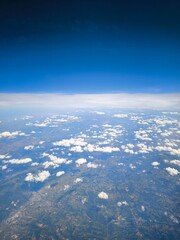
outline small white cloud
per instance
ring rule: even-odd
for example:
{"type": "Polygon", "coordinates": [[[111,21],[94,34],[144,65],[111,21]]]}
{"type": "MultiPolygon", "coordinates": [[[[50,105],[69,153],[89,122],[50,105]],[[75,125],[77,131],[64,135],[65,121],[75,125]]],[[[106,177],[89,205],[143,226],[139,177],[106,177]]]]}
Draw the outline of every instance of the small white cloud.
{"type": "Polygon", "coordinates": [[[141,209],[141,211],[144,212],[145,210],[145,208],[142,204],[141,209]]]}
{"type": "Polygon", "coordinates": [[[64,174],[66,173],[64,171],[60,171],[56,173],[56,176],[59,177],[63,175],[64,174]]]}
{"type": "Polygon", "coordinates": [[[87,162],[88,161],[84,158],[79,158],[81,159],[76,160],[76,163],[78,166],[83,164],[87,162]]]}
{"type": "Polygon", "coordinates": [[[76,183],[78,183],[83,182],[83,178],[77,178],[73,181],[76,183]]]}
{"type": "Polygon", "coordinates": [[[49,171],[44,171],[40,172],[36,175],[31,174],[33,173],[28,173],[25,179],[25,181],[36,182],[44,182],[48,177],[49,179],[50,175],[49,171]]]}
{"type": "Polygon", "coordinates": [[[169,167],[165,169],[167,170],[166,171],[172,176],[178,175],[179,173],[179,171],[174,168],[169,167]]]}
{"type": "Polygon", "coordinates": [[[155,161],[156,162],[152,162],[151,165],[156,167],[156,166],[160,165],[160,163],[155,161]]]}
{"type": "Polygon", "coordinates": [[[33,161],[32,160],[31,158],[25,158],[23,159],[13,159],[9,160],[9,163],[14,164],[25,164],[33,161]]]}
{"type": "Polygon", "coordinates": [[[127,206],[128,206],[128,205],[127,201],[120,201],[122,202],[118,202],[117,205],[119,207],[124,206],[122,205],[127,206]]]}
{"type": "Polygon", "coordinates": [[[105,115],[105,112],[96,111],[93,113],[96,113],[98,115],[105,115]]]}
{"type": "Polygon", "coordinates": [[[126,114],[114,114],[113,117],[120,118],[127,118],[129,116],[126,114]]]}
{"type": "Polygon", "coordinates": [[[107,200],[109,198],[107,193],[104,192],[100,192],[98,195],[98,197],[102,199],[106,199],[107,200]]]}
{"type": "Polygon", "coordinates": [[[101,165],[97,164],[89,162],[87,165],[88,168],[96,168],[100,166],[101,165]]]}
{"type": "Polygon", "coordinates": [[[34,148],[34,146],[32,145],[30,145],[23,148],[26,150],[33,150],[34,148]]]}

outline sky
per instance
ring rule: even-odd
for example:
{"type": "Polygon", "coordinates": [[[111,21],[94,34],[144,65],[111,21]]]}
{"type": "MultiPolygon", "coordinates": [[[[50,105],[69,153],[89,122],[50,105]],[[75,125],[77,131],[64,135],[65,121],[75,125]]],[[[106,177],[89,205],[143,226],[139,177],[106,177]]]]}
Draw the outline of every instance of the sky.
{"type": "Polygon", "coordinates": [[[19,0],[1,0],[0,7],[0,93],[38,93],[83,94],[108,94],[127,93],[168,94],[179,93],[180,87],[180,8],[180,1],[154,0],[138,1],[98,0],[33,0],[29,1],[19,0]]]}

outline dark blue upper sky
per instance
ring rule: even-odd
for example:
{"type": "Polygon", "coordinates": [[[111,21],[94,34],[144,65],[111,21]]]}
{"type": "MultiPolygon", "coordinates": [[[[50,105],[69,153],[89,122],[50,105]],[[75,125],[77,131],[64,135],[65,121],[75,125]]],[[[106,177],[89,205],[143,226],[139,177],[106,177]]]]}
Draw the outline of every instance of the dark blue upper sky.
{"type": "Polygon", "coordinates": [[[14,0],[1,1],[0,8],[0,92],[45,92],[78,93],[131,92],[179,92],[180,88],[180,23],[179,15],[180,5],[179,1],[129,1],[103,0],[75,0],[29,1],[14,0]]]}

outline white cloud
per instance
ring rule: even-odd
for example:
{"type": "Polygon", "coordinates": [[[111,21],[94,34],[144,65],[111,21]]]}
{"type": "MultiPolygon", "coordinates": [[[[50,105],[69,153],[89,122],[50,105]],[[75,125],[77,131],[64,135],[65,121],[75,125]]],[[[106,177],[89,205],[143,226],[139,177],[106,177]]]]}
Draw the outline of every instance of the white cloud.
{"type": "Polygon", "coordinates": [[[14,164],[25,164],[33,161],[32,160],[31,158],[25,158],[23,159],[15,159],[9,160],[9,163],[14,164]]]}
{"type": "Polygon", "coordinates": [[[127,206],[128,206],[128,205],[127,201],[120,201],[122,202],[118,202],[117,205],[119,207],[124,206],[122,205],[127,206]]]}
{"type": "Polygon", "coordinates": [[[151,165],[156,167],[156,166],[160,165],[160,163],[155,161],[156,162],[152,162],[151,165]]]}
{"type": "Polygon", "coordinates": [[[66,108],[64,109],[75,107],[87,108],[90,107],[114,107],[123,108],[128,109],[126,108],[147,109],[171,109],[175,110],[180,109],[180,94],[129,94],[125,93],[115,94],[76,94],[72,95],[54,94],[10,94],[2,93],[0,96],[0,106],[3,107],[3,106],[10,107],[15,106],[13,107],[25,106],[26,108],[30,107],[41,108],[45,107],[46,108],[66,108]]]}
{"type": "Polygon", "coordinates": [[[127,118],[129,116],[126,114],[114,114],[113,117],[120,118],[127,118]]]}
{"type": "Polygon", "coordinates": [[[83,138],[71,138],[69,139],[64,139],[60,141],[56,142],[53,143],[54,146],[60,146],[69,147],[73,145],[78,146],[83,146],[87,145],[87,141],[86,143],[83,138]]]}
{"type": "Polygon", "coordinates": [[[81,146],[73,146],[75,147],[71,147],[70,150],[70,151],[75,152],[83,152],[83,150],[81,146]]]}
{"type": "Polygon", "coordinates": [[[120,149],[116,147],[112,147],[108,146],[102,147],[96,146],[92,144],[88,144],[85,148],[84,146],[84,150],[90,152],[99,152],[110,153],[118,151],[120,151],[120,149]]]}
{"type": "Polygon", "coordinates": [[[105,115],[105,113],[103,112],[97,111],[93,112],[96,113],[98,115],[105,115]]]}
{"type": "Polygon", "coordinates": [[[34,146],[32,145],[30,145],[23,148],[26,150],[33,150],[34,148],[34,146]]]}
{"type": "Polygon", "coordinates": [[[179,172],[179,171],[174,168],[168,167],[167,169],[166,167],[166,171],[171,175],[174,176],[180,173],[179,172]]]}
{"type": "Polygon", "coordinates": [[[87,165],[88,168],[96,168],[100,166],[101,165],[97,164],[89,162],[87,165]]]}
{"type": "Polygon", "coordinates": [[[60,171],[56,173],[56,176],[59,177],[63,175],[64,174],[66,173],[64,171],[60,171]]]}
{"type": "Polygon", "coordinates": [[[6,154],[7,155],[0,155],[0,159],[7,159],[11,157],[12,156],[10,156],[6,154]]]}
{"type": "Polygon", "coordinates": [[[171,160],[170,163],[176,165],[180,167],[180,160],[171,160]]]}
{"type": "Polygon", "coordinates": [[[78,183],[83,182],[83,178],[77,178],[73,181],[76,183],[78,183]]]}
{"type": "Polygon", "coordinates": [[[102,199],[106,199],[107,200],[109,198],[107,193],[104,192],[100,192],[98,195],[98,197],[102,199]]]}
{"type": "Polygon", "coordinates": [[[76,160],[76,163],[78,166],[83,164],[87,162],[88,161],[84,158],[79,158],[81,159],[76,160]]]}
{"type": "Polygon", "coordinates": [[[13,138],[11,137],[21,136],[25,136],[25,133],[21,132],[22,131],[18,131],[10,132],[6,131],[1,133],[0,134],[0,138],[4,137],[13,138]]]}
{"type": "Polygon", "coordinates": [[[43,171],[41,172],[40,172],[36,175],[31,174],[33,173],[28,173],[25,179],[25,181],[36,182],[42,182],[46,180],[46,179],[50,177],[50,175],[49,171],[43,171]]]}

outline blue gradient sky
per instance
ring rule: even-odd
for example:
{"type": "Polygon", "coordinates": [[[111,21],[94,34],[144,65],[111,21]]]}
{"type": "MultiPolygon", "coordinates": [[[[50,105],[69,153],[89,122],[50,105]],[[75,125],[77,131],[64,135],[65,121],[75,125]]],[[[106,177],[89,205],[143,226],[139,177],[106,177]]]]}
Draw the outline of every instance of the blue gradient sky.
{"type": "Polygon", "coordinates": [[[47,1],[33,1],[30,6],[22,1],[16,1],[20,3],[12,6],[8,2],[0,7],[5,9],[1,17],[3,21],[0,26],[2,34],[0,38],[0,92],[15,92],[19,93],[23,92],[40,93],[47,92],[70,93],[111,93],[116,92],[143,93],[175,93],[180,91],[180,37],[178,25],[178,12],[176,8],[180,6],[176,1],[168,4],[168,1],[153,1],[142,4],[144,1],[138,1],[135,5],[132,0],[127,4],[117,3],[117,1],[91,1],[77,1],[76,4],[72,1],[63,1],[59,4],[58,1],[52,1],[52,5],[46,6],[47,1]]]}

